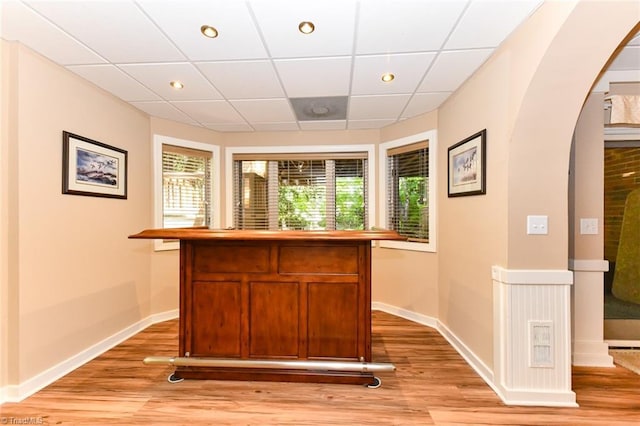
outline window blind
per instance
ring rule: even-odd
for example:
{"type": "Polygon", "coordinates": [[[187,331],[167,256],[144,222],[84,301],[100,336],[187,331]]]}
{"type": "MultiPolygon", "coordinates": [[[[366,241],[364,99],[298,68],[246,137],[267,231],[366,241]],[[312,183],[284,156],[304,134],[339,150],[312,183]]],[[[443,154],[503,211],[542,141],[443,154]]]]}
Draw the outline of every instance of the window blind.
{"type": "Polygon", "coordinates": [[[429,237],[428,196],[429,179],[428,142],[424,141],[401,149],[387,150],[387,161],[387,227],[396,231],[401,235],[407,237],[409,241],[422,242],[428,242],[429,237]]]}
{"type": "Polygon", "coordinates": [[[306,230],[365,229],[367,225],[366,166],[366,158],[344,158],[344,154],[340,153],[337,159],[330,159],[326,153],[314,158],[308,154],[286,156],[269,154],[267,159],[260,159],[244,154],[234,158],[234,226],[239,229],[306,230]]]}
{"type": "Polygon", "coordinates": [[[169,145],[163,145],[162,152],[163,213],[163,227],[169,228],[203,226],[209,226],[211,220],[209,207],[211,200],[211,153],[199,150],[169,145]]]}

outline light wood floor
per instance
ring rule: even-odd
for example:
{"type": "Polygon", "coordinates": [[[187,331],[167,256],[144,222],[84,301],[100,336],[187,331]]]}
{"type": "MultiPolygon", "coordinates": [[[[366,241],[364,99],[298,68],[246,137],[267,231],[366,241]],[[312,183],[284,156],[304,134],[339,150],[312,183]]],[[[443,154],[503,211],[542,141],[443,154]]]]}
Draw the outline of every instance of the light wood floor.
{"type": "Polygon", "coordinates": [[[141,361],[147,355],[177,355],[177,319],[154,325],[20,403],[7,403],[0,407],[0,423],[9,424],[12,417],[19,421],[31,417],[31,424],[74,425],[118,424],[123,425],[426,425],[482,424],[487,425],[633,425],[640,424],[640,376],[622,368],[574,368],[573,385],[580,408],[509,407],[504,405],[494,393],[435,330],[385,313],[373,312],[373,355],[375,361],[395,363],[398,371],[381,374],[382,386],[376,390],[357,385],[216,381],[192,380],[170,385],[166,379],[173,369],[167,366],[144,366],[141,361]]]}

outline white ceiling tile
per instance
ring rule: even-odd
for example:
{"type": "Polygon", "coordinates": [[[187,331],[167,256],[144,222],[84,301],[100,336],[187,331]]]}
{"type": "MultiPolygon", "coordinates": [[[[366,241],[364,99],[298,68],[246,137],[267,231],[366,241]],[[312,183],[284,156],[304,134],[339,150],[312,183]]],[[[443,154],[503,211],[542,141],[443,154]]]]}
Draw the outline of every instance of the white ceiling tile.
{"type": "MultiPolygon", "coordinates": [[[[20,42],[151,115],[223,131],[291,131],[344,128],[345,122],[318,120],[300,125],[290,109],[296,98],[319,97],[348,97],[348,129],[379,128],[438,108],[454,90],[475,72],[506,36],[543,1],[536,0],[180,0],[0,0],[2,11],[0,33],[3,38],[20,42]],[[314,21],[317,30],[311,35],[301,35],[296,28],[302,20],[314,21]],[[203,24],[214,25],[221,34],[212,40],[202,36],[198,30],[203,24]],[[397,78],[390,84],[383,84],[380,79],[383,72],[393,72],[397,78]],[[186,88],[177,92],[168,85],[171,80],[181,80],[186,88]]],[[[596,85],[605,92],[612,81],[634,81],[640,69],[640,35],[635,35],[596,85]]]]}
{"type": "Polygon", "coordinates": [[[215,99],[222,99],[222,97],[209,81],[202,76],[194,66],[189,63],[167,63],[163,64],[140,64],[120,65],[119,68],[156,93],[166,100],[192,100],[215,99]],[[184,84],[183,89],[177,90],[170,86],[170,81],[178,80],[184,84]]]}
{"type": "Polygon", "coordinates": [[[332,58],[309,58],[293,60],[276,60],[275,65],[287,95],[291,97],[338,96],[348,95],[350,82],[351,62],[351,57],[336,57],[332,58]]]}
{"type": "Polygon", "coordinates": [[[455,23],[466,5],[467,0],[413,1],[400,2],[378,1],[361,1],[360,8],[358,30],[356,40],[356,54],[376,54],[392,52],[409,52],[432,51],[440,49],[453,28],[455,23]]]}
{"type": "Polygon", "coordinates": [[[269,123],[255,122],[252,125],[256,131],[295,131],[299,130],[297,122],[273,122],[269,123]]]}
{"type": "Polygon", "coordinates": [[[143,0],[138,2],[142,8],[150,17],[176,44],[181,51],[191,60],[224,60],[246,58],[267,58],[267,53],[247,7],[244,2],[224,0],[192,1],[181,1],[177,4],[175,0],[143,0]],[[207,38],[201,34],[200,29],[203,25],[210,25],[217,29],[219,34],[215,39],[207,38]]]}
{"type": "Polygon", "coordinates": [[[406,108],[403,112],[401,118],[410,118],[433,110],[439,107],[451,94],[451,92],[444,92],[440,93],[418,93],[413,96],[409,102],[406,108]]]}
{"type": "Polygon", "coordinates": [[[250,4],[265,40],[268,49],[272,57],[278,58],[332,56],[348,55],[353,52],[353,40],[355,28],[355,18],[356,2],[352,0],[326,0],[313,2],[296,0],[280,1],[253,0],[250,4]],[[316,30],[310,34],[299,33],[298,26],[302,21],[313,21],[316,30]]]}
{"type": "Polygon", "coordinates": [[[249,122],[260,122],[273,121],[278,122],[295,121],[295,116],[287,99],[264,99],[242,100],[231,100],[230,102],[241,115],[249,122]]]}
{"type": "Polygon", "coordinates": [[[253,131],[252,127],[245,123],[205,123],[204,127],[214,130],[222,132],[249,132],[253,131]]]}
{"type": "Polygon", "coordinates": [[[167,102],[159,101],[152,101],[150,102],[131,102],[132,105],[152,116],[189,124],[198,126],[200,124],[167,102]]]}
{"type": "Polygon", "coordinates": [[[471,2],[466,11],[445,45],[445,49],[462,49],[496,47],[530,14],[543,2],[539,0],[484,0],[471,2]]]}
{"type": "Polygon", "coordinates": [[[242,99],[253,98],[257,99],[266,98],[275,98],[284,97],[284,91],[281,86],[274,68],[270,61],[227,61],[223,62],[214,62],[196,63],[196,65],[205,76],[226,99],[242,99]]]}
{"type": "Polygon", "coordinates": [[[479,50],[457,51],[450,51],[442,52],[435,60],[434,64],[420,86],[417,92],[430,92],[453,91],[457,89],[467,78],[473,74],[476,70],[488,57],[492,53],[493,49],[477,49],[479,50]]]}
{"type": "Polygon", "coordinates": [[[116,66],[107,64],[101,65],[88,65],[68,66],[67,68],[80,76],[126,101],[145,101],[160,100],[160,97],[117,68],[116,66]]]}
{"type": "Polygon", "coordinates": [[[640,69],[640,46],[628,46],[623,48],[610,65],[609,68],[610,71],[614,71],[635,70],[640,69]]]}
{"type": "Polygon", "coordinates": [[[119,63],[137,63],[147,61],[159,62],[185,60],[184,56],[133,2],[117,1],[91,1],[70,0],[66,1],[28,1],[27,3],[44,16],[52,20],[65,31],[84,42],[88,46],[110,62],[119,63]]]}
{"type": "Polygon", "coordinates": [[[380,119],[376,120],[349,120],[348,125],[348,129],[351,130],[369,129],[376,128],[381,128],[387,126],[396,122],[396,120],[392,119],[380,119]]]}
{"type": "Polygon", "coordinates": [[[107,61],[42,17],[34,11],[21,3],[14,1],[2,2],[2,20],[0,36],[6,40],[18,40],[37,52],[59,64],[64,65],[94,63],[106,63],[107,61]]]}
{"type": "Polygon", "coordinates": [[[406,105],[411,95],[388,95],[366,96],[352,96],[349,106],[349,112],[348,116],[350,120],[383,119],[391,119],[396,120],[406,105]]]}
{"type": "Polygon", "coordinates": [[[418,53],[414,54],[380,55],[370,56],[359,56],[355,57],[351,91],[352,95],[413,93],[419,84],[436,54],[432,53],[418,53]],[[395,79],[387,83],[383,82],[381,76],[388,71],[394,74],[395,79]]]}
{"type": "Polygon", "coordinates": [[[195,120],[204,124],[211,123],[223,124],[228,123],[245,123],[245,121],[238,113],[228,102],[220,100],[212,101],[178,101],[172,102],[172,104],[195,120]]]}
{"type": "Polygon", "coordinates": [[[299,121],[301,131],[302,130],[346,130],[346,120],[326,120],[324,121],[299,121]]]}

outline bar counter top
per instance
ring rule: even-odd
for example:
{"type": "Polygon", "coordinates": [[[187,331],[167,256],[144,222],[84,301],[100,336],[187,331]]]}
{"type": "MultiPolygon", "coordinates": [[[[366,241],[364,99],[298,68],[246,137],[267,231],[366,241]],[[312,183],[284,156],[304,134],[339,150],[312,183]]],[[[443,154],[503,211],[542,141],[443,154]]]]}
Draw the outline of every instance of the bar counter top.
{"type": "Polygon", "coordinates": [[[361,241],[366,240],[405,240],[406,238],[393,231],[382,229],[360,231],[356,230],[334,231],[284,231],[250,230],[217,229],[201,228],[159,228],[157,229],[147,229],[128,237],[132,239],[168,239],[191,240],[240,240],[244,241],[259,240],[314,240],[318,241],[329,240],[361,241]]]}

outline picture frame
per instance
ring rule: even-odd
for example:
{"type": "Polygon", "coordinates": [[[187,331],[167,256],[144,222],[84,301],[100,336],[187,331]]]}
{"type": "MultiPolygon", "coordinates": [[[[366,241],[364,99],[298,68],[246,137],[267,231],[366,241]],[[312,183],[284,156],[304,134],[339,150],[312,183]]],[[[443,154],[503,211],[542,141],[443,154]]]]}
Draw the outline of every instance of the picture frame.
{"type": "Polygon", "coordinates": [[[127,199],[127,151],[69,132],[63,131],[62,193],[76,195],[127,199]]]}
{"type": "Polygon", "coordinates": [[[476,133],[448,148],[448,197],[454,197],[486,194],[486,128],[476,133]]]}

